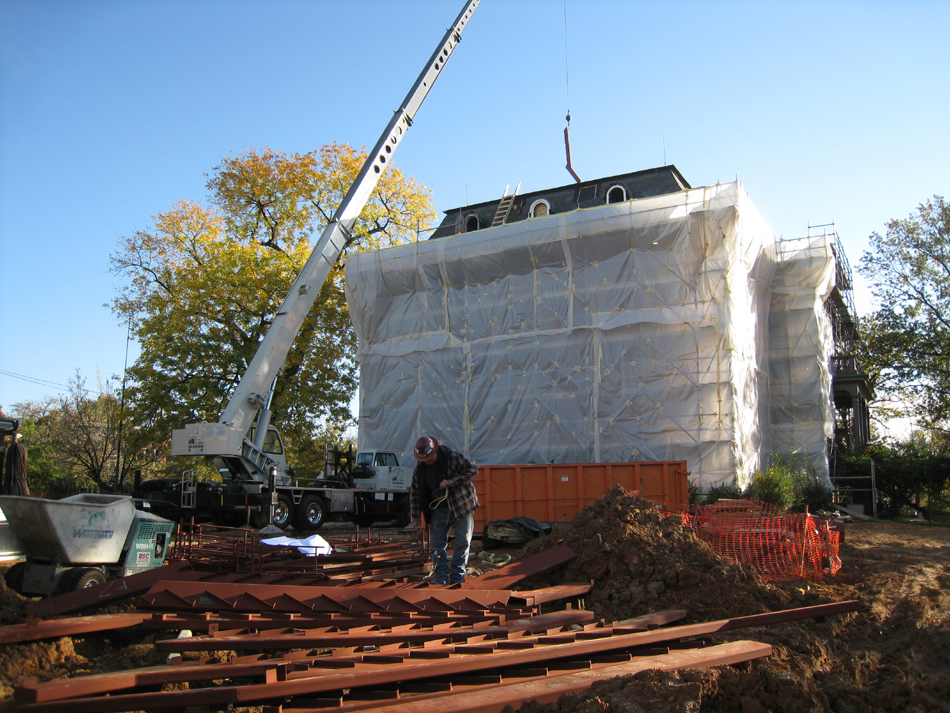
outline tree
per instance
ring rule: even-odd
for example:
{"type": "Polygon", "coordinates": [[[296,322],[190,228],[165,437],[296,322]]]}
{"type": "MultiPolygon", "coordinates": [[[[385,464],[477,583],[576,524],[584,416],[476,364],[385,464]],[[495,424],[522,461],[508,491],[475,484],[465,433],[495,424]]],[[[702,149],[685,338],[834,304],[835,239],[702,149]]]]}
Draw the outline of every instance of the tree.
{"type": "MultiPolygon", "coordinates": [[[[128,398],[137,446],[163,447],[174,429],[195,421],[215,421],[251,361],[282,300],[311,251],[313,241],[320,234],[365,160],[365,152],[333,143],[313,153],[289,155],[263,148],[227,158],[208,176],[209,205],[182,200],[169,211],[154,217],[154,225],[123,240],[118,253],[112,256],[112,270],[130,279],[114,302],[114,311],[132,321],[142,352],[129,371],[128,398]]],[[[323,433],[350,420],[349,403],[356,387],[355,340],[345,303],[341,260],[321,290],[285,362],[275,388],[271,408],[285,438],[289,462],[299,474],[316,471],[313,461],[323,453],[323,433]]],[[[345,247],[343,259],[351,251],[409,242],[434,219],[429,191],[390,164],[361,215],[345,247]]]]}
{"type": "Polygon", "coordinates": [[[943,428],[950,419],[950,272],[950,205],[940,195],[919,205],[918,211],[907,219],[888,221],[885,236],[875,233],[870,236],[871,248],[861,258],[862,272],[870,279],[872,292],[883,306],[863,324],[864,364],[877,391],[890,399],[892,407],[891,415],[915,415],[926,428],[943,428]]]}
{"type": "Polygon", "coordinates": [[[30,453],[29,480],[31,489],[50,494],[81,492],[111,492],[126,490],[135,469],[154,469],[156,454],[131,447],[125,439],[119,441],[119,425],[123,419],[121,405],[109,380],[98,379],[98,392],[87,391],[85,380],[77,373],[67,393],[41,402],[16,404],[16,412],[21,421],[21,433],[30,453]],[[122,453],[117,474],[117,459],[121,448],[122,453]]]}
{"type": "MultiPolygon", "coordinates": [[[[926,511],[929,515],[934,511],[945,511],[950,503],[950,448],[941,433],[935,438],[919,433],[904,442],[889,444],[873,444],[865,453],[843,456],[849,476],[866,476],[869,480],[855,487],[866,488],[870,481],[872,459],[874,466],[875,482],[879,499],[878,512],[882,517],[897,517],[909,510],[926,511]]],[[[855,502],[865,502],[870,497],[867,493],[855,492],[855,502]]]]}
{"type": "Polygon", "coordinates": [[[41,402],[24,402],[14,405],[14,412],[20,421],[19,435],[28,448],[28,484],[32,494],[43,496],[56,493],[69,492],[76,492],[82,488],[74,482],[70,468],[53,448],[51,435],[49,414],[56,409],[57,398],[48,398],[41,402]]]}

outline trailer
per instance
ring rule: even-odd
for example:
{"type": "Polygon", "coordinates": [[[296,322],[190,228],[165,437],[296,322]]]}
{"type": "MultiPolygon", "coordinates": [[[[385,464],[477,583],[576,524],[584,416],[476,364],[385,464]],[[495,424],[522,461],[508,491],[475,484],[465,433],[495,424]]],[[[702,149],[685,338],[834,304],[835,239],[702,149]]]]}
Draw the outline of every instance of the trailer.
{"type": "MultiPolygon", "coordinates": [[[[177,521],[210,519],[216,525],[228,527],[252,526],[260,528],[270,524],[282,529],[295,528],[301,531],[316,531],[329,519],[345,519],[364,527],[383,521],[396,521],[401,527],[409,524],[409,489],[413,469],[400,466],[396,454],[382,451],[363,451],[353,456],[352,451],[341,452],[335,448],[327,459],[327,469],[321,477],[310,483],[299,483],[292,475],[288,482],[277,484],[274,477],[268,482],[235,482],[227,478],[227,470],[223,482],[196,482],[193,471],[184,471],[180,479],[154,479],[137,484],[133,496],[149,503],[153,509],[165,517],[177,521]]],[[[273,458],[283,459],[282,453],[273,452],[273,458]]]]}

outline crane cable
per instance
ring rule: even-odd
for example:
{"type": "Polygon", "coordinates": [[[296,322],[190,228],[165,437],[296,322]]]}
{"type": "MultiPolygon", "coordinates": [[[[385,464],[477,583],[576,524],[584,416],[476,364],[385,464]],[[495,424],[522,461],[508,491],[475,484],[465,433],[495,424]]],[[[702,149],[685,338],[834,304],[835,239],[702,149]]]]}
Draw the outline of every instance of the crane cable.
{"type": "Polygon", "coordinates": [[[565,73],[566,95],[567,108],[566,121],[566,126],[564,130],[564,137],[566,156],[566,168],[576,182],[580,183],[581,180],[574,170],[572,166],[569,131],[569,127],[571,119],[570,106],[569,80],[568,42],[567,29],[568,29],[566,0],[564,0],[564,26],[565,48],[565,73]]]}
{"type": "Polygon", "coordinates": [[[569,82],[568,40],[568,26],[566,0],[563,1],[564,10],[564,26],[565,48],[565,76],[566,92],[567,112],[566,119],[568,128],[571,120],[570,105],[569,82]]]}

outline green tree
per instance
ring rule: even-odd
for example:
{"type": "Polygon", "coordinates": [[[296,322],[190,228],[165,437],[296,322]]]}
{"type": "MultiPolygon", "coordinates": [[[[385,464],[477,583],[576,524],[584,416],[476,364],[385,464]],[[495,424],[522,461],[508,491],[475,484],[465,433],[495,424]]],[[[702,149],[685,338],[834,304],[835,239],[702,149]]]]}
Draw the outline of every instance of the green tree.
{"type": "MultiPolygon", "coordinates": [[[[137,447],[165,447],[172,430],[194,421],[216,421],[253,357],[282,300],[326,224],[365,161],[365,152],[333,143],[312,153],[289,155],[263,148],[227,158],[208,176],[209,205],[184,200],[155,218],[153,226],[124,239],[112,260],[112,270],[129,278],[112,307],[125,320],[130,318],[142,352],[129,371],[128,399],[137,447]]],[[[350,420],[349,403],[356,387],[355,337],[349,321],[342,283],[342,264],[338,264],[321,290],[289,354],[276,384],[271,408],[285,438],[289,462],[300,475],[312,475],[323,455],[325,434],[339,429],[350,420]]],[[[411,242],[434,218],[429,190],[390,165],[352,231],[344,252],[411,242]]]]}
{"type": "MultiPolygon", "coordinates": [[[[867,488],[870,482],[872,462],[879,501],[879,514],[884,517],[895,517],[909,510],[930,510],[946,511],[950,505],[950,447],[941,433],[935,438],[923,433],[918,433],[906,441],[889,445],[881,444],[872,445],[865,453],[844,457],[849,475],[866,476],[869,480],[860,484],[859,488],[867,488]]],[[[854,495],[855,502],[867,502],[869,495],[857,491],[854,495]]]]}
{"type": "Polygon", "coordinates": [[[50,442],[46,416],[55,406],[55,399],[47,399],[42,402],[24,402],[16,404],[13,408],[14,415],[20,422],[18,433],[22,443],[26,446],[28,453],[27,479],[31,494],[55,493],[73,490],[72,479],[68,471],[55,456],[50,442]]]}
{"type": "Polygon", "coordinates": [[[882,307],[865,322],[862,349],[864,356],[862,362],[871,377],[874,388],[888,400],[888,415],[908,415],[916,417],[925,428],[945,427],[950,417],[950,205],[941,196],[934,196],[906,219],[888,221],[884,236],[875,233],[870,236],[871,250],[865,252],[861,260],[862,271],[869,279],[872,291],[882,307]]]}
{"type": "Polygon", "coordinates": [[[69,392],[43,401],[17,404],[14,411],[21,420],[20,432],[29,454],[28,477],[31,489],[49,494],[80,492],[108,492],[127,490],[135,469],[154,471],[157,454],[139,449],[119,434],[123,416],[120,399],[116,395],[111,381],[99,378],[97,391],[88,390],[84,379],[78,374],[70,383],[69,392]],[[116,462],[121,449],[122,457],[116,462]]]}

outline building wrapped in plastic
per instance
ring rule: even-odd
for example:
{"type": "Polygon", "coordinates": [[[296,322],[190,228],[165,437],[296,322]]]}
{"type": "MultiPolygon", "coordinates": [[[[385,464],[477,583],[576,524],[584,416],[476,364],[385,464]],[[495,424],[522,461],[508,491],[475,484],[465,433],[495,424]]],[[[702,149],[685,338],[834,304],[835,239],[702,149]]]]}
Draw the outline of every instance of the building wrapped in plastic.
{"type": "Polygon", "coordinates": [[[742,485],[776,453],[806,462],[821,476],[828,477],[827,444],[835,426],[831,395],[832,331],[825,303],[834,285],[834,252],[826,236],[779,242],[738,182],[690,189],[674,167],[644,172],[519,197],[502,217],[498,202],[451,211],[431,240],[350,256],[346,266],[346,298],[359,341],[360,387],[360,447],[392,450],[411,463],[411,445],[420,434],[430,434],[482,464],[686,460],[696,482],[704,487],[737,479],[742,485]],[[657,170],[673,182],[657,188],[657,170]],[[644,189],[644,173],[654,182],[644,189]]]}

